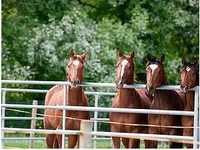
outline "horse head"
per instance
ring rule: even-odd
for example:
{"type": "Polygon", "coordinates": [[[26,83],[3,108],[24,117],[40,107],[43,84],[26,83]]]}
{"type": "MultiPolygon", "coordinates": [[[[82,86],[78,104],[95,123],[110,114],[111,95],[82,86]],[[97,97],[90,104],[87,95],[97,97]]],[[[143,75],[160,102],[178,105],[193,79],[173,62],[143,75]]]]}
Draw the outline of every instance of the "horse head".
{"type": "Polygon", "coordinates": [[[153,58],[151,57],[149,53],[147,55],[146,73],[146,77],[147,83],[145,89],[147,94],[154,94],[156,88],[161,86],[165,82],[166,82],[164,69],[163,64],[163,63],[165,59],[165,55],[163,53],[159,59],[153,58]]]}
{"type": "Polygon", "coordinates": [[[133,62],[134,56],[134,51],[131,52],[128,56],[124,56],[122,50],[123,49],[118,49],[118,55],[117,70],[116,79],[115,81],[117,88],[122,88],[124,84],[131,84],[133,83],[134,67],[134,60],[133,62]]]}
{"type": "Polygon", "coordinates": [[[68,77],[68,81],[71,82],[72,86],[76,86],[77,84],[81,84],[83,81],[84,66],[84,62],[86,58],[86,52],[85,52],[81,55],[76,55],[75,56],[74,51],[72,48],[69,53],[69,62],[68,66],[66,70],[67,70],[68,77]]]}
{"type": "Polygon", "coordinates": [[[187,62],[185,57],[182,57],[182,66],[180,68],[180,73],[181,87],[180,85],[181,90],[185,92],[190,88],[192,88],[198,84],[198,77],[199,79],[198,72],[198,59],[196,58],[194,58],[193,62],[188,61],[187,62]]]}

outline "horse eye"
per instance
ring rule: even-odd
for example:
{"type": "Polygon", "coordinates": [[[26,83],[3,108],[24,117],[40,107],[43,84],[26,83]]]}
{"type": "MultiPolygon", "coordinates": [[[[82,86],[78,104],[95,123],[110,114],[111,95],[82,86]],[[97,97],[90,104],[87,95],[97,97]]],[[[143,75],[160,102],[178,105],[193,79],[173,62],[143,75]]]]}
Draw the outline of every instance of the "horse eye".
{"type": "Polygon", "coordinates": [[[70,68],[70,65],[68,65],[68,68],[70,68]]]}

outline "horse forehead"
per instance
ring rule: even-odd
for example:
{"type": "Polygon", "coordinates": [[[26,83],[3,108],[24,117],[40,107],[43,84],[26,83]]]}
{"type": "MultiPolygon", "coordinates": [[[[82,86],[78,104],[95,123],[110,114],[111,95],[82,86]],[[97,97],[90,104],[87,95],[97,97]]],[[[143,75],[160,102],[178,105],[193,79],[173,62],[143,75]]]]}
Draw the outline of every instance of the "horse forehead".
{"type": "Polygon", "coordinates": [[[186,70],[188,73],[191,69],[191,67],[187,66],[186,69],[186,70]]]}
{"type": "Polygon", "coordinates": [[[149,67],[152,71],[152,75],[153,73],[158,67],[158,65],[156,64],[152,64],[150,65],[149,65],[148,69],[149,67]]]}
{"type": "Polygon", "coordinates": [[[78,60],[74,60],[72,63],[76,66],[78,66],[80,62],[78,60]]]}
{"type": "Polygon", "coordinates": [[[125,58],[121,63],[122,66],[124,66],[128,64],[128,62],[125,58]]]}

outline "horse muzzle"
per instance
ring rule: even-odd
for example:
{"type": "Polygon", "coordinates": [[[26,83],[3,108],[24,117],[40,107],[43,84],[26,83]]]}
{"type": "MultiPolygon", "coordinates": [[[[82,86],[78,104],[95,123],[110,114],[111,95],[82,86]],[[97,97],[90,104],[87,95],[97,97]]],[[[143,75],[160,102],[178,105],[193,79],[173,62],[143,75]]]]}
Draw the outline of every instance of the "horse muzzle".
{"type": "Polygon", "coordinates": [[[74,87],[76,87],[79,83],[80,85],[80,80],[73,80],[75,81],[71,81],[71,86],[74,87]]]}
{"type": "Polygon", "coordinates": [[[181,85],[180,87],[181,91],[186,92],[188,91],[188,86],[185,86],[181,85]]]}
{"type": "Polygon", "coordinates": [[[115,84],[116,82],[116,87],[118,88],[122,88],[124,84],[124,80],[122,79],[118,80],[116,80],[115,84]]]}
{"type": "Polygon", "coordinates": [[[145,90],[146,93],[151,95],[154,94],[155,90],[156,89],[152,86],[147,86],[146,85],[145,90]]]}

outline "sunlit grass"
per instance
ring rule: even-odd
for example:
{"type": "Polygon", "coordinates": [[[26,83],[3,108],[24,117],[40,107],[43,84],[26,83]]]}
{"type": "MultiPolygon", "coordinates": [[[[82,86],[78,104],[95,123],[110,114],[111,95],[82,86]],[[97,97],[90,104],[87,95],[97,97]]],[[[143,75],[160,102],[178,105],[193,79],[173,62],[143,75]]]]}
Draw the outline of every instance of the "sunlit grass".
{"type": "MultiPolygon", "coordinates": [[[[5,140],[4,143],[4,148],[24,148],[28,149],[29,147],[29,141],[31,140],[5,140]]],[[[110,140],[97,140],[97,148],[104,148],[108,149],[112,148],[112,144],[110,140]]],[[[46,145],[45,140],[35,140],[34,143],[34,147],[32,148],[46,148],[46,145]]],[[[30,136],[26,134],[5,134],[5,137],[12,137],[10,138],[18,137],[22,137],[27,138],[30,136]]],[[[161,145],[159,141],[158,148],[168,148],[168,144],[166,143],[164,143],[164,147],[161,147],[161,145]]],[[[144,141],[141,141],[140,148],[145,148],[144,141]]],[[[44,135],[40,135],[38,134],[35,136],[40,137],[44,137],[44,135]]],[[[121,142],[121,146],[119,146],[123,149],[124,147],[121,142]]],[[[67,139],[66,142],[65,147],[67,147],[67,139]]]]}

